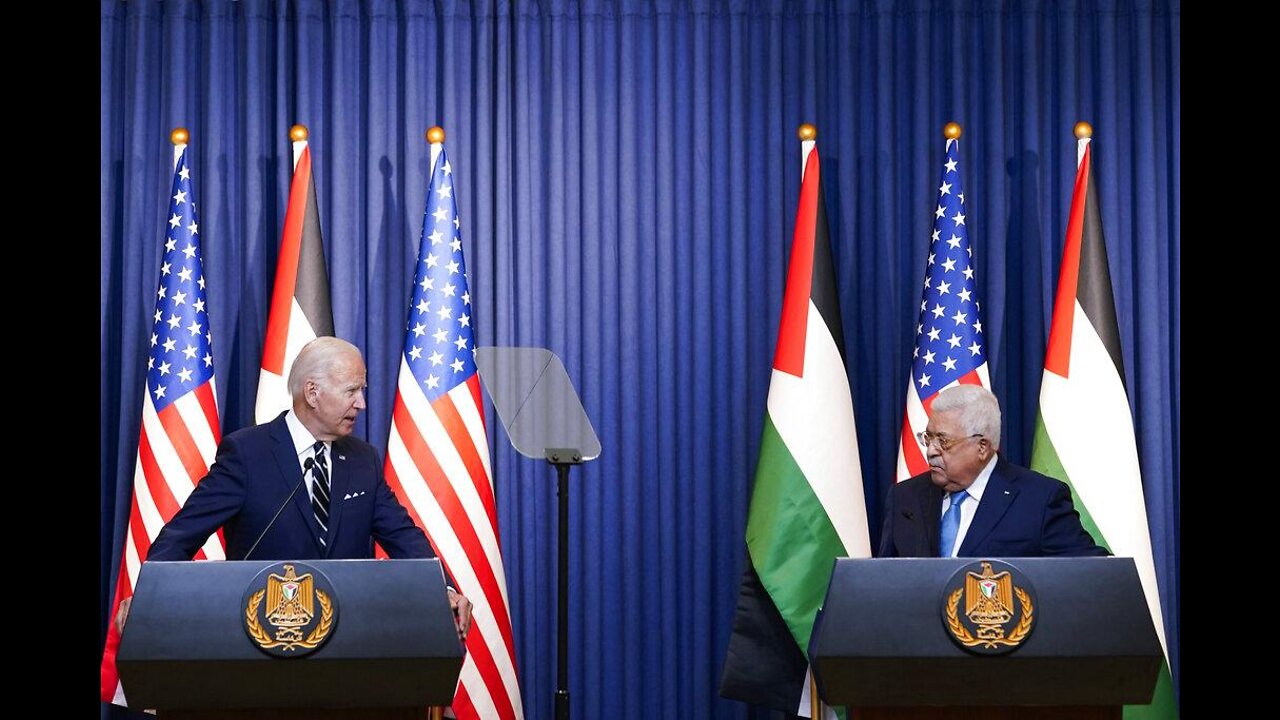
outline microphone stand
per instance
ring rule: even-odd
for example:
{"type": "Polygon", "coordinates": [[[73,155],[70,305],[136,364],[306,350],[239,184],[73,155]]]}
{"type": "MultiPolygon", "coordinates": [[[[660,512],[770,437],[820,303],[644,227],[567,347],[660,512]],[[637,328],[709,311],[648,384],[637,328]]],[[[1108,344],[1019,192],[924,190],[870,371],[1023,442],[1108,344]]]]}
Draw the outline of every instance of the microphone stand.
{"type": "Polygon", "coordinates": [[[256,539],[253,544],[245,555],[243,560],[248,560],[265,535],[274,524],[279,516],[292,500],[305,481],[314,466],[314,458],[307,458],[304,463],[304,467],[301,479],[295,485],[283,504],[281,505],[256,539]]]}

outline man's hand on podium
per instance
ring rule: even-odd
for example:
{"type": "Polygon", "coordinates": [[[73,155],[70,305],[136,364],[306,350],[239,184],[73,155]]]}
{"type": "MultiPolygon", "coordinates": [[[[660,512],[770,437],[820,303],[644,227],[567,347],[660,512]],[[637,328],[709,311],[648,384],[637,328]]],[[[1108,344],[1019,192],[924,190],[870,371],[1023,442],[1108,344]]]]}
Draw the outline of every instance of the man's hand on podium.
{"type": "Polygon", "coordinates": [[[117,634],[122,633],[129,611],[131,604],[132,596],[124,598],[120,603],[114,621],[117,634]]]}
{"type": "Polygon", "coordinates": [[[459,640],[464,641],[471,625],[472,613],[472,604],[469,600],[452,588],[448,586],[447,591],[450,607],[454,614],[459,640]]]}

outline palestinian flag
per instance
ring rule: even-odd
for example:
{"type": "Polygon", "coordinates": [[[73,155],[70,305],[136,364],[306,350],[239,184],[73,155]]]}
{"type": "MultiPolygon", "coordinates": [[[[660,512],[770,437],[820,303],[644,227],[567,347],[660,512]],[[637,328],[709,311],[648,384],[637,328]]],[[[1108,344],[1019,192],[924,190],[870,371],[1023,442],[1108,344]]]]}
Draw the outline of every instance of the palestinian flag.
{"type": "Polygon", "coordinates": [[[287,386],[288,375],[294,360],[304,345],[319,336],[335,335],[328,279],[306,128],[296,124],[291,130],[295,162],[264,346],[255,411],[255,421],[260,424],[271,420],[293,405],[287,386]]]}
{"type": "Polygon", "coordinates": [[[1125,384],[1121,345],[1095,184],[1093,178],[1089,138],[1080,139],[1081,153],[1065,241],[1064,254],[1045,363],[1031,468],[1069,483],[1083,523],[1097,541],[1118,556],[1133,557],[1166,658],[1151,706],[1126,706],[1125,718],[1177,718],[1177,714],[1168,662],[1168,650],[1144,502],[1134,429],[1125,384]]]}
{"type": "Polygon", "coordinates": [[[745,571],[720,688],[722,696],[807,716],[809,709],[800,707],[808,668],[807,651],[816,613],[825,597],[835,557],[870,557],[871,553],[853,409],[821,182],[819,153],[814,149],[806,160],[759,458],[745,535],[750,561],[745,571]]]}

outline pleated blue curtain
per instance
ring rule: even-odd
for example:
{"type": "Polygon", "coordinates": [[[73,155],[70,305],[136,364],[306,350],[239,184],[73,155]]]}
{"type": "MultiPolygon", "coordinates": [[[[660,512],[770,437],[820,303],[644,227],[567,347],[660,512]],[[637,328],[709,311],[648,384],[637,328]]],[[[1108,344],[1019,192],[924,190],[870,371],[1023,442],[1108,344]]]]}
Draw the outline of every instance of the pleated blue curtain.
{"type": "MultiPolygon", "coordinates": [[[[772,718],[772,714],[718,698],[717,689],[745,555],[743,537],[800,180],[799,123],[817,124],[873,541],[877,540],[882,496],[892,479],[946,121],[962,123],[961,159],[994,387],[1005,408],[1005,455],[1027,463],[1075,164],[1074,122],[1093,122],[1095,167],[1174,669],[1178,678],[1180,437],[1180,5],[1178,1],[818,0],[346,1],[101,1],[101,606],[104,625],[127,522],[150,324],[171,169],[170,129],[189,128],[224,433],[250,423],[292,162],[287,132],[294,122],[308,125],[337,332],[364,349],[369,369],[369,405],[356,433],[385,448],[430,158],[423,132],[437,123],[447,131],[480,344],[547,346],[563,357],[605,451],[571,478],[570,686],[576,718],[772,718]]],[[[498,509],[526,717],[550,718],[555,676],[555,496],[551,468],[516,456],[490,412],[498,509]]]]}

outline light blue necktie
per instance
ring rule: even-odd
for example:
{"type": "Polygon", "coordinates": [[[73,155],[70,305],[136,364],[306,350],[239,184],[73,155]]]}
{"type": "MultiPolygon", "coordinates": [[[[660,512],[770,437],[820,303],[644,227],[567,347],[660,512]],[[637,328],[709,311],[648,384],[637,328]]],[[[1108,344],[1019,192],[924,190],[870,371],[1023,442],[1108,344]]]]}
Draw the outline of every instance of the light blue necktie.
{"type": "Polygon", "coordinates": [[[951,557],[953,548],[959,529],[961,521],[961,505],[968,496],[967,491],[963,490],[951,495],[951,502],[942,519],[941,524],[940,557],[951,557]]]}

